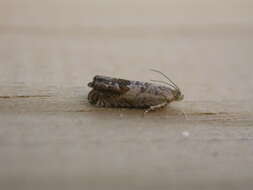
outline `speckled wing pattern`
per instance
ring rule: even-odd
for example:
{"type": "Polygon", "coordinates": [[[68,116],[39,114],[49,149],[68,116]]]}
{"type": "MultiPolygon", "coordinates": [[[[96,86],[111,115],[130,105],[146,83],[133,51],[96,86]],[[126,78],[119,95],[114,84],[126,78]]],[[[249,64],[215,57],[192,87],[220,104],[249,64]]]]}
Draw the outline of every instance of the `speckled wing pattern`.
{"type": "Polygon", "coordinates": [[[151,106],[157,105],[166,102],[166,96],[168,95],[164,95],[163,96],[164,92],[172,94],[170,89],[164,86],[155,85],[151,83],[141,82],[115,78],[104,76],[98,76],[100,75],[94,77],[93,81],[87,85],[92,88],[88,96],[88,101],[92,104],[103,107],[113,107],[144,108],[148,108],[151,106]]]}

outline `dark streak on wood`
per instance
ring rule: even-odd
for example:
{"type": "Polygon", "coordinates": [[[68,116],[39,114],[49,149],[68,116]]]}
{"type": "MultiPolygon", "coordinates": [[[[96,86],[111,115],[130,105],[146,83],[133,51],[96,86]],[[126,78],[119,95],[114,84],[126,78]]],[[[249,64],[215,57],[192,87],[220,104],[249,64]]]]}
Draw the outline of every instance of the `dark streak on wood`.
{"type": "Polygon", "coordinates": [[[22,98],[39,98],[50,97],[52,96],[46,95],[18,95],[16,96],[0,96],[0,99],[7,99],[22,98]]]}

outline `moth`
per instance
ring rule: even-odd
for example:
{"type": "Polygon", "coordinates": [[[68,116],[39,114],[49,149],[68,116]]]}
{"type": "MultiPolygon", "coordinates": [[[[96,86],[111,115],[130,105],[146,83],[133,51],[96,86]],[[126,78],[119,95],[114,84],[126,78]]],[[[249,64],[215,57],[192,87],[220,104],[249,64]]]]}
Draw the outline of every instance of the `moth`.
{"type": "Polygon", "coordinates": [[[180,88],[168,77],[160,71],[152,69],[152,71],[159,73],[166,78],[168,82],[157,80],[150,80],[157,83],[142,82],[122,79],[105,76],[98,75],[93,78],[93,81],[88,83],[88,86],[93,89],[88,93],[88,100],[90,103],[99,107],[107,107],[130,108],[139,108],[146,109],[144,113],[166,107],[170,103],[174,101],[180,101],[184,99],[184,96],[181,92],[180,88]],[[159,85],[163,83],[165,85],[159,85]]]}

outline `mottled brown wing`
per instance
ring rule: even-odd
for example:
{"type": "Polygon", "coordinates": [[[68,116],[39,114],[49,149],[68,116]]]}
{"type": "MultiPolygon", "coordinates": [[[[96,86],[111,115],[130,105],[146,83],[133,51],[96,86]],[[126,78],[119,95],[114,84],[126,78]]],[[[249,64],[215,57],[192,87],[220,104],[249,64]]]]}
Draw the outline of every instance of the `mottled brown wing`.
{"type": "Polygon", "coordinates": [[[123,94],[129,90],[128,84],[129,86],[131,82],[128,80],[115,78],[104,76],[103,76],[98,75],[94,77],[92,82],[89,83],[88,86],[98,91],[105,92],[109,92],[115,94],[123,94]]]}

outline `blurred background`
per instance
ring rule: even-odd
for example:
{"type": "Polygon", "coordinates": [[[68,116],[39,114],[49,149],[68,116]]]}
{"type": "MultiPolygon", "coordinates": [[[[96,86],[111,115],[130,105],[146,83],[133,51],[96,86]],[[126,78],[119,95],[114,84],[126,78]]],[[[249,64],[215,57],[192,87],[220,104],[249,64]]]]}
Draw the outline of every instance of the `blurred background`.
{"type": "Polygon", "coordinates": [[[252,0],[224,0],[220,1],[212,0],[184,0],[172,1],[131,0],[127,1],[111,0],[104,1],[94,0],[75,0],[71,1],[63,0],[0,0],[0,84],[15,83],[23,85],[58,85],[84,86],[95,74],[101,74],[130,79],[143,80],[158,79],[159,76],[149,71],[150,68],[162,70],[184,89],[186,99],[195,100],[226,99],[228,95],[233,99],[251,99],[253,82],[251,73],[253,57],[252,53],[253,45],[253,4],[252,0]]]}
{"type": "Polygon", "coordinates": [[[211,189],[252,189],[253,127],[253,1],[249,0],[75,0],[0,0],[0,185],[6,189],[127,189],[211,189]],[[97,74],[144,81],[162,78],[158,74],[150,72],[150,68],[161,70],[182,88],[185,98],[183,102],[173,104],[161,112],[156,112],[142,118],[142,110],[101,109],[90,106],[86,99],[89,89],[86,84],[97,74]],[[191,120],[186,120],[182,115],[183,110],[191,120]]]}

